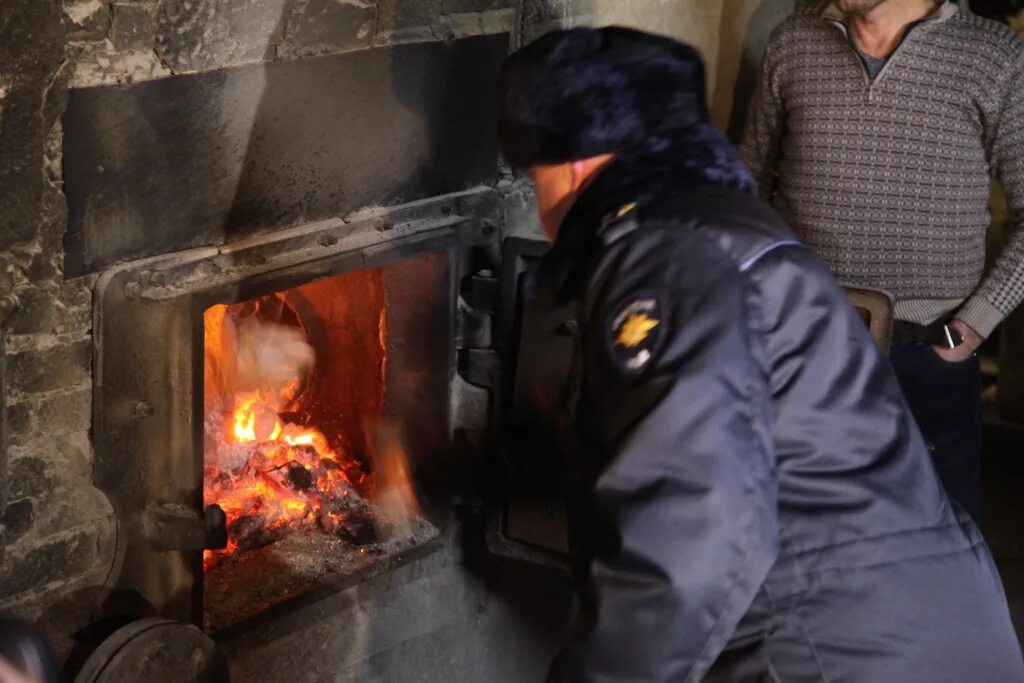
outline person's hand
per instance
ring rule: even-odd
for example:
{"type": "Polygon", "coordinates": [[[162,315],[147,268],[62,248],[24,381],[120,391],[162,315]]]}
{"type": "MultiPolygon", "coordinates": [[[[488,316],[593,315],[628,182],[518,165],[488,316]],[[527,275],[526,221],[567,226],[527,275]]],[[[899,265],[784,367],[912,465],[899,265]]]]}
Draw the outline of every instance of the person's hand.
{"type": "Polygon", "coordinates": [[[958,319],[954,319],[949,325],[961,334],[964,339],[963,343],[952,349],[942,346],[934,346],[933,349],[938,356],[947,362],[954,363],[966,360],[972,356],[984,341],[982,337],[964,322],[958,319]]]}

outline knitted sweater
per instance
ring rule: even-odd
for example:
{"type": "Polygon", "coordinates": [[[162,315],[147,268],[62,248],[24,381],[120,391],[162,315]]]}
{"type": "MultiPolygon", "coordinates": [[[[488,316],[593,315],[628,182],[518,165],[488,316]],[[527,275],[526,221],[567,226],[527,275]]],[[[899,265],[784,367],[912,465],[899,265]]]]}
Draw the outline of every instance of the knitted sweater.
{"type": "Polygon", "coordinates": [[[820,255],[843,283],[885,289],[896,299],[896,319],[925,324],[953,313],[985,337],[1024,297],[1024,42],[1008,27],[971,15],[946,2],[925,20],[913,27],[873,83],[848,39],[842,18],[832,6],[798,13],[779,26],[770,39],[741,149],[762,190],[806,243],[820,255]],[[1003,183],[1014,226],[1008,244],[985,276],[985,231],[989,224],[988,203],[991,175],[1003,183]]]}

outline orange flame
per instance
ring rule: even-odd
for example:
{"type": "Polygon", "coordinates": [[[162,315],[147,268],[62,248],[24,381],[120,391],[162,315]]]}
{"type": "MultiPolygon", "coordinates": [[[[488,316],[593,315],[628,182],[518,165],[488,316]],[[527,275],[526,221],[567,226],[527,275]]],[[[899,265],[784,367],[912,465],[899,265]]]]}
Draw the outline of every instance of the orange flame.
{"type": "MultiPolygon", "coordinates": [[[[298,376],[277,385],[267,384],[255,391],[232,391],[240,360],[236,354],[239,333],[231,321],[228,306],[213,306],[205,312],[206,382],[208,416],[222,423],[212,461],[208,454],[204,477],[204,499],[206,504],[218,504],[225,513],[230,534],[231,526],[249,517],[258,517],[262,531],[314,523],[323,504],[323,494],[346,496],[350,488],[361,483],[360,475],[351,466],[355,462],[341,457],[332,449],[326,436],[320,430],[282,421],[278,411],[296,397],[302,382],[298,376]],[[299,478],[297,482],[289,479],[295,472],[299,478]]],[[[204,552],[204,567],[209,568],[221,556],[235,552],[239,547],[237,538],[229,538],[228,548],[204,552]]],[[[251,367],[244,372],[249,379],[257,374],[251,367]]]]}
{"type": "Polygon", "coordinates": [[[234,412],[233,421],[233,434],[236,441],[240,443],[247,443],[257,441],[276,441],[282,434],[283,426],[276,412],[269,406],[261,402],[259,394],[247,394],[235,400],[240,403],[234,412]]]}
{"type": "Polygon", "coordinates": [[[398,425],[389,421],[383,421],[372,430],[375,436],[371,457],[373,461],[374,477],[372,496],[375,504],[375,522],[379,536],[387,538],[406,533],[411,522],[420,515],[421,511],[415,492],[411,473],[408,453],[402,433],[398,425]]]}
{"type": "MultiPolygon", "coordinates": [[[[351,487],[361,482],[352,479],[343,469],[324,469],[324,462],[338,463],[341,459],[328,445],[326,437],[318,430],[303,428],[293,424],[283,424],[277,417],[271,436],[262,440],[256,440],[252,404],[242,403],[232,415],[235,443],[252,445],[248,460],[240,469],[225,480],[218,477],[217,472],[208,467],[205,488],[206,504],[218,504],[226,515],[228,527],[246,517],[258,515],[265,530],[314,524],[321,511],[323,494],[346,496],[351,487]],[[312,473],[310,486],[315,488],[315,495],[291,488],[284,483],[287,470],[293,467],[312,473]]],[[[205,551],[204,568],[211,568],[219,555],[233,554],[238,548],[237,540],[229,539],[228,547],[219,551],[205,551]]]]}
{"type": "MultiPolygon", "coordinates": [[[[299,357],[306,329],[294,327],[297,313],[290,318],[292,327],[260,322],[285,320],[278,316],[286,305],[284,297],[273,296],[239,304],[210,306],[205,312],[205,398],[207,449],[204,473],[204,504],[218,504],[226,515],[229,540],[225,549],[203,552],[204,568],[209,569],[229,555],[272,543],[290,529],[309,528],[337,534],[350,533],[355,520],[373,520],[377,539],[389,536],[419,514],[401,436],[393,426],[365,423],[362,431],[373,443],[353,443],[370,458],[375,477],[370,483],[360,462],[316,426],[295,422],[310,419],[306,411],[301,418],[287,417],[305,406],[302,397],[313,378],[308,366],[288,365],[299,357]],[[372,497],[372,515],[368,512],[367,494],[372,497]],[[294,377],[287,371],[294,366],[294,377]]],[[[377,421],[387,374],[387,318],[382,307],[369,324],[357,329],[374,330],[370,340],[380,348],[366,353],[381,364],[373,369],[380,388],[366,397],[380,403],[366,414],[377,421]]],[[[323,316],[346,315],[350,309],[339,303],[320,308],[323,316]]],[[[367,383],[358,363],[352,376],[355,387],[367,383]]],[[[344,385],[347,375],[334,375],[330,381],[344,385]]],[[[358,438],[357,431],[334,435],[358,438]]]]}

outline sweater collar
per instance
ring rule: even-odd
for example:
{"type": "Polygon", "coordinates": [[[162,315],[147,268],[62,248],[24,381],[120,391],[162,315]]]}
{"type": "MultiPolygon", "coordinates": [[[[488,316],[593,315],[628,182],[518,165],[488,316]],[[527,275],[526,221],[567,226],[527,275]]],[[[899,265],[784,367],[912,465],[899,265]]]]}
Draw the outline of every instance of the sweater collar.
{"type": "MultiPolygon", "coordinates": [[[[943,23],[953,17],[959,10],[958,5],[950,0],[944,0],[939,8],[920,22],[922,25],[943,23]]],[[[845,26],[845,15],[838,7],[837,2],[834,1],[825,3],[820,12],[819,16],[825,20],[845,26]]]]}

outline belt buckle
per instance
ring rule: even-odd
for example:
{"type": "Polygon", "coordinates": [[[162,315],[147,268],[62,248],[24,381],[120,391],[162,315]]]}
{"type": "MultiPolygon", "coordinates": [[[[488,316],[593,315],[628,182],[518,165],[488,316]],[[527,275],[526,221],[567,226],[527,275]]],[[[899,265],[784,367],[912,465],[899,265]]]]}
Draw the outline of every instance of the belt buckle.
{"type": "Polygon", "coordinates": [[[948,349],[954,349],[963,343],[964,337],[955,329],[950,326],[951,325],[947,323],[943,325],[942,330],[946,343],[948,349]]]}

